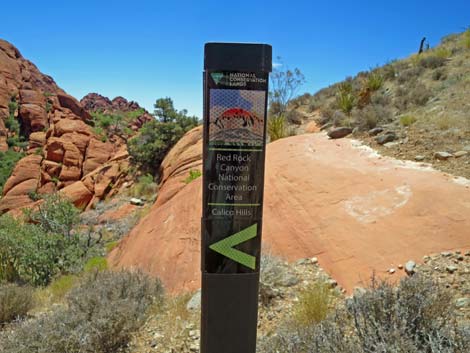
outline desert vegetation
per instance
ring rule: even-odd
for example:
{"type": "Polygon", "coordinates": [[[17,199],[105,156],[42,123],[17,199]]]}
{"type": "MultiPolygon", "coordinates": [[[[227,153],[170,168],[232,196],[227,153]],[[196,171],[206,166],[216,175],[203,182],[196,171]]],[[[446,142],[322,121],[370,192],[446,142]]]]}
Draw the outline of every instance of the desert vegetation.
{"type": "Polygon", "coordinates": [[[158,120],[151,121],[144,124],[138,135],[128,141],[129,152],[135,162],[145,171],[154,175],[158,173],[158,167],[167,153],[186,132],[198,125],[198,118],[194,116],[188,116],[187,111],[183,110],[179,111],[175,109],[171,98],[161,98],[156,101],[154,113],[158,120]]]}

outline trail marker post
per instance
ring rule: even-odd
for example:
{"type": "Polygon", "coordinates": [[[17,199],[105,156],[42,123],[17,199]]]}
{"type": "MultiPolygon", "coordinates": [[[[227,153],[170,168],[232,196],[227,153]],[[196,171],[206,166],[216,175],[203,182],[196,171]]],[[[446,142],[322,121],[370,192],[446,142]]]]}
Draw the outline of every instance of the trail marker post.
{"type": "Polygon", "coordinates": [[[260,260],[266,136],[266,115],[269,74],[272,68],[272,46],[261,44],[207,43],[205,47],[204,68],[204,129],[203,152],[203,206],[201,246],[202,262],[201,353],[255,353],[256,347],[259,275],[260,260]]]}

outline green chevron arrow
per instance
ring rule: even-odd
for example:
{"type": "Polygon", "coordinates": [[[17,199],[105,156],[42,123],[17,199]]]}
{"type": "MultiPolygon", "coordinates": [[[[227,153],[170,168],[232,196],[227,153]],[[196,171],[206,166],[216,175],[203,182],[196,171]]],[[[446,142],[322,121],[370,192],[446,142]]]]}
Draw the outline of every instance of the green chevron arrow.
{"type": "Polygon", "coordinates": [[[233,247],[247,241],[257,236],[257,225],[256,223],[240,231],[209,246],[210,249],[219,253],[230,259],[243,265],[251,269],[255,270],[256,266],[256,257],[253,256],[236,249],[233,247]]]}

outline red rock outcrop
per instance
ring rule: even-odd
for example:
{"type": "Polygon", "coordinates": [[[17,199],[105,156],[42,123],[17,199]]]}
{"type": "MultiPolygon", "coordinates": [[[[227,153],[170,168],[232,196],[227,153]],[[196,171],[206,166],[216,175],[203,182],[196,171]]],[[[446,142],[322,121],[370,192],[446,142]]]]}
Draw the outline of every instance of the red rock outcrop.
{"type": "MultiPolygon", "coordinates": [[[[102,142],[100,137],[96,136],[89,124],[92,117],[81,103],[58,87],[52,78],[41,73],[36,66],[24,58],[16,48],[4,40],[0,40],[0,152],[8,149],[7,140],[9,136],[14,136],[18,133],[7,129],[6,121],[12,117],[17,120],[20,126],[20,134],[28,143],[24,150],[27,156],[20,160],[4,186],[0,200],[0,214],[32,205],[35,201],[28,196],[34,193],[51,193],[59,190],[71,198],[78,207],[85,208],[106,197],[122,181],[127,170],[124,164],[128,162],[128,155],[123,141],[113,137],[112,142],[102,142]]],[[[128,102],[121,96],[109,103],[119,108],[132,109],[139,106],[134,102],[128,102]]],[[[138,118],[135,122],[136,126],[141,126],[142,122],[138,118]]],[[[17,151],[23,147],[14,147],[17,151]]]]}
{"type": "MultiPolygon", "coordinates": [[[[367,283],[373,270],[380,276],[391,276],[385,271],[411,259],[418,261],[425,255],[446,250],[470,249],[470,181],[453,177],[425,166],[384,157],[350,139],[329,140],[325,134],[319,133],[286,138],[267,145],[267,152],[263,232],[263,240],[274,253],[292,261],[302,258],[317,256],[321,266],[343,287],[351,291],[356,285],[367,283]]],[[[171,292],[197,289],[200,285],[200,245],[201,177],[188,184],[181,182],[188,174],[188,169],[198,167],[197,157],[201,155],[200,141],[196,137],[201,132],[196,129],[187,134],[174,148],[164,161],[164,178],[157,201],[150,211],[110,255],[109,262],[114,268],[137,267],[160,277],[171,292]]]]}
{"type": "Polygon", "coordinates": [[[137,102],[133,101],[129,101],[123,97],[119,96],[111,100],[107,97],[101,95],[97,93],[89,93],[80,100],[81,105],[88,111],[91,112],[99,111],[106,112],[112,112],[116,111],[127,112],[142,109],[137,102]]]}

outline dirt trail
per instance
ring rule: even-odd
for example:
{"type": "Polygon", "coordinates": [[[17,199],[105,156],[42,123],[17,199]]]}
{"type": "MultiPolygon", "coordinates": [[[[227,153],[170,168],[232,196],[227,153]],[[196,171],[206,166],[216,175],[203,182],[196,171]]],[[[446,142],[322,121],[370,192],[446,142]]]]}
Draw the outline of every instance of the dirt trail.
{"type": "MultiPolygon", "coordinates": [[[[348,139],[330,140],[323,134],[308,134],[283,139],[267,145],[267,156],[263,235],[264,242],[273,252],[290,260],[316,256],[323,268],[345,288],[349,291],[368,280],[373,270],[384,275],[387,270],[411,259],[418,261],[425,255],[446,250],[470,249],[470,181],[433,170],[429,166],[383,157],[356,141],[348,139]]],[[[152,210],[110,256],[110,263],[117,267],[138,267],[161,277],[169,290],[173,292],[200,287],[200,257],[199,229],[201,210],[201,179],[186,185],[164,204],[156,204],[152,210]]]]}

